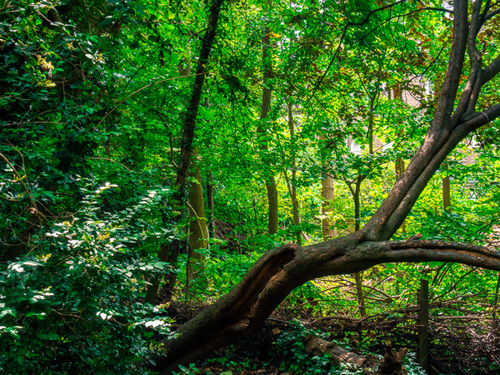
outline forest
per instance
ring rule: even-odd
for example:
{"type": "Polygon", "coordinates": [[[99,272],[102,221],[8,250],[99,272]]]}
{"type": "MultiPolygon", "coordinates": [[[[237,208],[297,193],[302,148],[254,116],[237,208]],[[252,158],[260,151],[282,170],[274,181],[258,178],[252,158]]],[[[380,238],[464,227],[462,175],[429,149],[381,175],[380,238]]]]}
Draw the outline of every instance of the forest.
{"type": "Polygon", "coordinates": [[[500,2],[491,0],[0,0],[0,373],[5,374],[221,374],[225,375],[274,374],[500,374],[500,322],[498,316],[500,272],[500,2]]]}

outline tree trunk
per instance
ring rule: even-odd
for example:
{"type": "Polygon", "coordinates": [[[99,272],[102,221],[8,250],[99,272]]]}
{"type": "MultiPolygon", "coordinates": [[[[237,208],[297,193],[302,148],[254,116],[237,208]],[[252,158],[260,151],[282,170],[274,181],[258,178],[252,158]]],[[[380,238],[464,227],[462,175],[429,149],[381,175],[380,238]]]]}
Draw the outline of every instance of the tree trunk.
{"type": "Polygon", "coordinates": [[[215,238],[215,217],[214,194],[214,190],[212,173],[210,170],[208,173],[206,186],[207,196],[207,201],[209,213],[209,220],[208,224],[209,238],[215,238]]]}
{"type": "Polygon", "coordinates": [[[330,361],[334,366],[338,366],[341,364],[352,364],[358,367],[373,369],[378,362],[376,358],[368,357],[364,357],[348,351],[342,348],[336,344],[319,338],[315,336],[309,335],[305,339],[305,351],[312,356],[319,356],[321,357],[328,353],[330,356],[330,361]]]}
{"type": "MultiPolygon", "coordinates": [[[[268,234],[275,234],[278,229],[278,197],[276,181],[270,166],[271,162],[269,155],[269,148],[266,140],[263,140],[260,147],[263,152],[263,156],[265,167],[265,179],[268,201],[268,234]]],[[[260,118],[261,122],[267,121],[271,108],[272,90],[271,86],[272,68],[270,38],[270,29],[267,27],[263,38],[262,57],[264,71],[263,76],[264,80],[263,87],[261,109],[260,118]]],[[[258,133],[265,136],[265,131],[260,125],[257,129],[258,133]]],[[[268,6],[270,10],[272,6],[272,2],[268,0],[268,6]]]]}
{"type": "MultiPolygon", "coordinates": [[[[201,44],[201,48],[191,98],[186,112],[181,147],[180,162],[179,160],[175,185],[176,191],[171,202],[175,209],[179,209],[186,198],[184,192],[188,173],[196,122],[197,115],[200,104],[203,85],[207,72],[207,68],[208,60],[216,32],[220,11],[222,6],[223,0],[213,0],[209,14],[210,14],[206,31],[201,44]]],[[[180,250],[180,241],[175,241],[169,245],[161,244],[158,257],[161,261],[165,261],[172,265],[176,266],[180,250]]],[[[158,292],[160,280],[153,280],[147,292],[146,299],[147,302],[154,303],[158,292]]],[[[167,292],[172,288],[175,283],[175,273],[171,272],[165,275],[166,287],[167,292]]],[[[179,221],[180,217],[176,217],[176,221],[179,221]]]]}
{"type": "Polygon", "coordinates": [[[455,0],[453,13],[453,39],[447,71],[434,119],[422,144],[405,171],[378,210],[363,228],[351,235],[305,247],[289,244],[267,252],[253,265],[240,283],[216,302],[179,328],[176,337],[166,341],[164,348],[167,356],[157,359],[157,368],[161,374],[168,374],[175,369],[179,363],[189,363],[205,356],[216,349],[229,344],[259,328],[271,313],[293,289],[307,281],[328,275],[347,274],[357,272],[381,263],[437,261],[446,262],[457,262],[500,271],[500,252],[490,248],[453,242],[425,240],[388,241],[402,223],[430,179],[453,148],[470,133],[500,116],[500,103],[478,113],[474,111],[481,86],[493,78],[500,70],[500,55],[483,69],[481,57],[477,52],[476,37],[483,22],[489,19],[486,12],[481,16],[481,1],[475,1],[470,28],[468,21],[468,2],[464,0],[455,0]],[[455,111],[453,110],[462,71],[467,42],[469,42],[469,55],[473,56],[469,76],[455,111]]]}
{"type": "MultiPolygon", "coordinates": [[[[291,181],[286,177],[287,184],[292,203],[292,207],[293,223],[296,228],[296,240],[297,244],[301,245],[302,241],[302,236],[300,228],[300,220],[299,205],[297,197],[296,184],[296,169],[295,144],[295,127],[293,119],[292,103],[289,100],[288,105],[288,121],[290,137],[291,142],[292,146],[291,175],[291,181]]],[[[285,177],[286,175],[286,169],[285,171],[285,177]]]]}
{"type": "MultiPolygon", "coordinates": [[[[322,234],[323,240],[327,240],[335,238],[337,236],[337,232],[335,226],[330,217],[332,213],[332,206],[335,196],[335,180],[326,167],[326,159],[323,163],[323,168],[327,171],[324,174],[322,181],[322,188],[321,192],[322,196],[321,217],[322,227],[322,234]]],[[[326,140],[324,134],[320,134],[320,140],[326,140]]],[[[325,146],[330,150],[332,146],[325,146]]]]}
{"type": "MultiPolygon", "coordinates": [[[[450,176],[446,176],[442,178],[442,183],[443,205],[443,210],[447,212],[451,212],[451,193],[450,176]]],[[[443,169],[446,170],[448,169],[448,165],[446,161],[444,162],[443,163],[443,169]]]]}
{"type": "Polygon", "coordinates": [[[274,176],[270,176],[266,182],[266,186],[268,201],[268,233],[273,234],[277,233],[278,227],[278,197],[276,181],[274,176]]]}
{"type": "MultiPolygon", "coordinates": [[[[354,201],[355,211],[354,217],[355,221],[355,231],[360,231],[360,209],[361,203],[360,201],[361,185],[366,176],[361,175],[356,179],[356,183],[354,191],[352,193],[354,201]]],[[[361,317],[367,316],[367,314],[363,290],[363,271],[355,273],[354,278],[355,276],[356,294],[358,303],[358,307],[361,317]]]]}
{"type": "Polygon", "coordinates": [[[187,286],[200,275],[202,270],[204,256],[198,250],[208,248],[208,237],[205,212],[203,192],[200,169],[198,165],[198,148],[195,148],[192,154],[192,180],[189,184],[189,196],[188,203],[190,215],[189,253],[187,269],[187,286]]]}
{"type": "MultiPolygon", "coordinates": [[[[375,94],[370,97],[370,104],[368,124],[368,130],[369,152],[370,155],[374,153],[374,113],[379,95],[380,89],[378,88],[375,94]]],[[[355,225],[355,231],[360,231],[360,221],[361,201],[360,197],[361,193],[361,187],[362,183],[366,177],[364,174],[357,177],[354,191],[352,193],[354,201],[355,215],[354,213],[355,225]]],[[[358,303],[358,307],[361,317],[366,317],[367,315],[363,290],[363,271],[355,273],[356,294],[358,303]]]]}
{"type": "Polygon", "coordinates": [[[323,198],[322,207],[322,232],[323,240],[326,240],[334,238],[337,236],[337,232],[330,218],[331,212],[331,206],[335,196],[334,180],[332,176],[326,173],[322,181],[322,200],[323,198]]]}
{"type": "Polygon", "coordinates": [[[331,342],[324,340],[312,335],[308,335],[305,339],[305,351],[312,356],[323,356],[326,354],[330,354],[330,361],[334,366],[338,366],[342,364],[351,364],[368,370],[363,373],[371,373],[379,375],[385,374],[396,375],[406,375],[407,371],[403,367],[403,361],[408,349],[404,348],[394,351],[390,345],[386,345],[386,352],[382,360],[372,355],[368,355],[364,357],[348,351],[331,342]],[[378,367],[378,371],[374,372],[375,367],[378,367]]]}

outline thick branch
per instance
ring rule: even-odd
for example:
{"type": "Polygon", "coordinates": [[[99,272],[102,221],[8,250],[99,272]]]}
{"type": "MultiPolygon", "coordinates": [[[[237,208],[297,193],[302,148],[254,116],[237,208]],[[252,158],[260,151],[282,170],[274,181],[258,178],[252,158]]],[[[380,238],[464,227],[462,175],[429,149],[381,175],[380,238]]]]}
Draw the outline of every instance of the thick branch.
{"type": "Polygon", "coordinates": [[[481,55],[477,48],[476,38],[482,25],[482,17],[480,12],[482,1],[479,0],[475,2],[473,9],[467,42],[467,49],[471,66],[469,76],[463,91],[461,95],[459,103],[454,113],[452,120],[452,126],[454,126],[458,123],[458,119],[467,111],[473,111],[478,98],[481,87],[482,61],[481,55]]]}
{"type": "Polygon", "coordinates": [[[455,242],[427,240],[421,241],[390,241],[385,244],[388,248],[383,255],[383,262],[415,262],[430,261],[455,262],[495,270],[500,270],[500,251],[493,248],[478,246],[455,242]]]}
{"type": "Polygon", "coordinates": [[[499,14],[500,14],[500,8],[499,8],[495,10],[490,12],[490,13],[486,15],[485,20],[485,21],[490,19],[499,14]]]}
{"type": "Polygon", "coordinates": [[[467,44],[468,28],[468,15],[467,11],[468,3],[466,0],[456,0],[454,4],[453,39],[448,66],[439,99],[437,104],[436,111],[431,127],[430,134],[436,131],[439,133],[448,128],[459,84],[463,66],[467,44]]]}
{"type": "Polygon", "coordinates": [[[493,78],[496,74],[500,73],[500,55],[498,55],[490,64],[483,69],[481,83],[483,85],[493,78]]]}
{"type": "Polygon", "coordinates": [[[500,116],[500,104],[497,104],[481,112],[466,113],[461,119],[463,122],[457,128],[457,132],[461,132],[467,134],[485,125],[494,120],[500,116]]]}
{"type": "Polygon", "coordinates": [[[451,115],[458,88],[463,65],[468,33],[467,1],[460,0],[455,2],[453,30],[453,42],[448,67],[433,121],[424,141],[408,167],[381,206],[362,230],[366,240],[387,240],[393,235],[408,213],[427,183],[446,156],[458,143],[462,139],[457,139],[455,134],[452,138],[451,115]]]}

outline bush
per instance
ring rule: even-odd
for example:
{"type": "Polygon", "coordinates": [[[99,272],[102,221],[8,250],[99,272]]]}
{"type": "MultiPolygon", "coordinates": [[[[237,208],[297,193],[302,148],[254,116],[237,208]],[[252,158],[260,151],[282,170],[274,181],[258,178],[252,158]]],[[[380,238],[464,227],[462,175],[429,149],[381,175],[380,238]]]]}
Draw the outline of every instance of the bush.
{"type": "Polygon", "coordinates": [[[0,372],[7,374],[146,374],[145,366],[152,354],[152,340],[156,334],[169,335],[169,320],[161,310],[141,302],[147,279],[165,270],[166,264],[156,260],[153,254],[149,255],[143,251],[144,244],[160,235],[154,224],[140,216],[170,193],[164,190],[152,190],[136,205],[116,214],[107,214],[99,209],[100,197],[114,186],[108,184],[94,192],[88,192],[84,205],[71,221],[53,224],[33,242],[29,252],[16,260],[0,266],[0,372]]]}

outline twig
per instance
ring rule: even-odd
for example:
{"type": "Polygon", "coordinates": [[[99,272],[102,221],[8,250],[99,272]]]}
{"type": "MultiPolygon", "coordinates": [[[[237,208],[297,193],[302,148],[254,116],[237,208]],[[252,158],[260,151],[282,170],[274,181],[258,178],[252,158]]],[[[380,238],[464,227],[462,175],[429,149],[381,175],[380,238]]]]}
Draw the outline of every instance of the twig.
{"type": "Polygon", "coordinates": [[[99,157],[88,157],[87,160],[103,160],[115,163],[121,166],[131,173],[134,173],[134,171],[129,168],[121,163],[118,162],[109,158],[99,157]]]}
{"type": "Polygon", "coordinates": [[[158,81],[152,83],[142,87],[127,96],[123,99],[110,111],[101,119],[97,125],[98,126],[122,104],[128,99],[131,97],[147,88],[151,87],[155,85],[174,80],[187,78],[199,75],[205,74],[207,73],[199,73],[195,74],[189,75],[184,76],[174,77],[158,81]]]}

